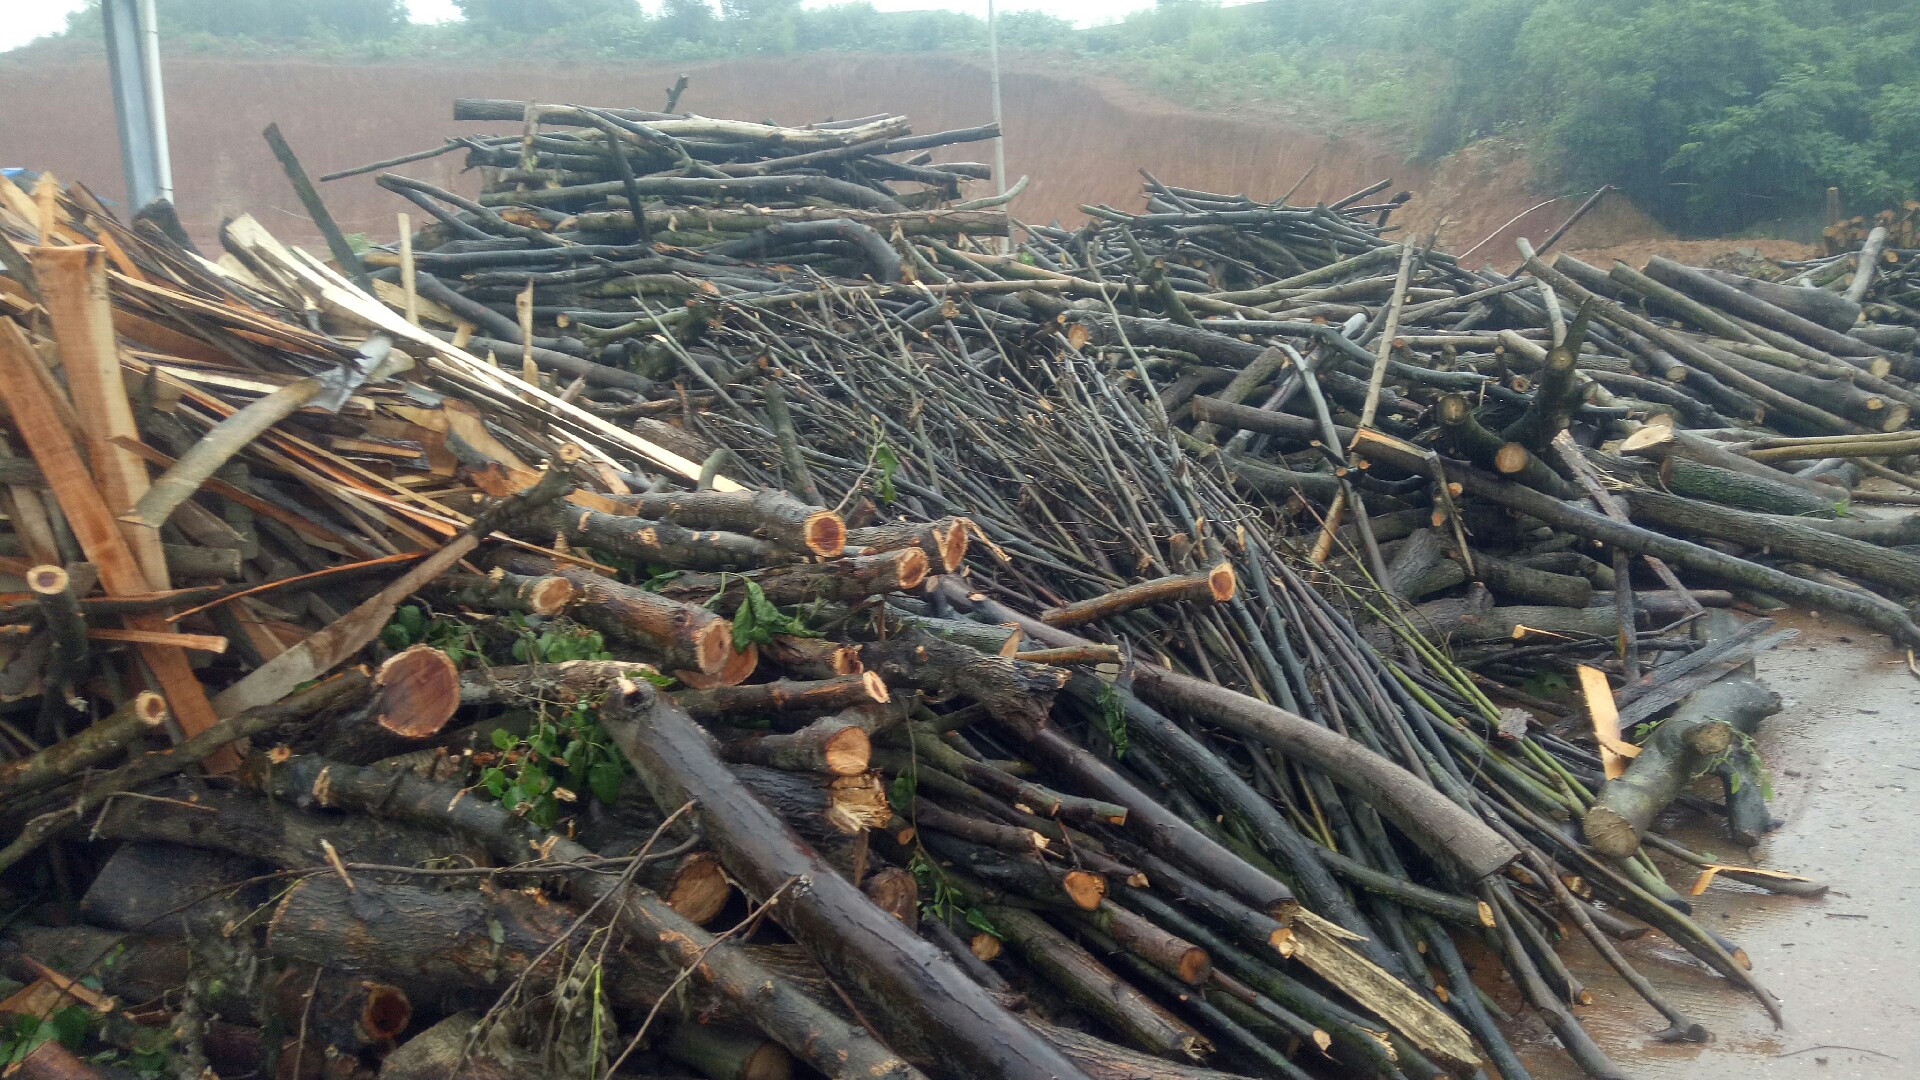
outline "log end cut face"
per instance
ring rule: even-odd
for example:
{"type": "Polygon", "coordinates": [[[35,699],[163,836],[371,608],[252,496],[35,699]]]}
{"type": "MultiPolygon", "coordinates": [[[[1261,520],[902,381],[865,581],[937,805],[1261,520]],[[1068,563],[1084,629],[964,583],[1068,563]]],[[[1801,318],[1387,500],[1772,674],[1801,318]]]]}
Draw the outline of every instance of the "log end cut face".
{"type": "Polygon", "coordinates": [[[445,653],[428,645],[416,645],[392,656],[381,665],[375,681],[378,695],[377,720],[380,726],[402,737],[418,739],[438,733],[452,717],[460,704],[461,696],[458,669],[445,653]]]}

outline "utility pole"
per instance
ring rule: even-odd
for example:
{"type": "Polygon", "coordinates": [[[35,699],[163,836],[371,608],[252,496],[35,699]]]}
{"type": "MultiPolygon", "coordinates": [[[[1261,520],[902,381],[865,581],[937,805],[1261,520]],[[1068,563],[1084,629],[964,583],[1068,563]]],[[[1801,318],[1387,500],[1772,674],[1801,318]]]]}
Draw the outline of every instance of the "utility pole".
{"type": "Polygon", "coordinates": [[[131,212],[137,212],[157,200],[171,201],[173,195],[154,0],[103,0],[101,7],[123,165],[131,212]]]}

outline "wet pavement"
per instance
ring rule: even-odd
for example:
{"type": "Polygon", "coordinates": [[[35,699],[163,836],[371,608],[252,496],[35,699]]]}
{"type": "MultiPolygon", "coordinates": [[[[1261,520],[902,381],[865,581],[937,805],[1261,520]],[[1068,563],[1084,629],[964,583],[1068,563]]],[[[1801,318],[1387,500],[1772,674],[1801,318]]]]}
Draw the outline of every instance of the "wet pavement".
{"type": "MultiPolygon", "coordinates": [[[[1760,1006],[1663,938],[1650,934],[1622,948],[1675,1005],[1716,1034],[1707,1045],[1668,1046],[1652,1040],[1664,1023],[1582,942],[1564,951],[1594,999],[1576,1011],[1595,1039],[1629,1076],[1651,1080],[1920,1079],[1920,738],[1920,682],[1884,636],[1802,614],[1786,614],[1778,622],[1802,630],[1802,637],[1760,659],[1759,673],[1785,700],[1785,709],[1763,723],[1758,741],[1774,782],[1773,814],[1786,822],[1750,852],[1727,842],[1717,823],[1689,813],[1666,819],[1669,836],[1723,861],[1803,874],[1832,886],[1826,897],[1815,900],[1776,896],[1739,884],[1717,882],[1694,903],[1697,919],[1745,948],[1757,977],[1783,1001],[1787,1026],[1776,1030],[1760,1006]]],[[[1523,1054],[1538,1080],[1569,1080],[1580,1075],[1542,1030],[1523,1054]]],[[[1669,880],[1684,893],[1695,872],[1666,861],[1669,880]]]]}

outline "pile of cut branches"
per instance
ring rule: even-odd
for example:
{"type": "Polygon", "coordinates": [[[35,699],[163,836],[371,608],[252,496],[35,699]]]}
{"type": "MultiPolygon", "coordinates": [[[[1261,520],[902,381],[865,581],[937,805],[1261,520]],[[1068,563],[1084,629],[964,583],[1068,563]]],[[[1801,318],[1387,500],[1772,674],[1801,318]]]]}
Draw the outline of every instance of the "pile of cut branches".
{"type": "MultiPolygon", "coordinates": [[[[565,1075],[1060,1077],[1527,1074],[1509,1040],[1522,1002],[1590,1075],[1622,1076],[1579,1022],[1592,1000],[1559,952],[1577,934],[1617,967],[1675,1040],[1709,1037],[1626,960],[1615,942],[1658,931],[1778,1015],[1737,945],[1697,922],[1667,875],[1693,868],[1802,897],[1821,887],[1776,872],[1727,870],[1657,830],[1669,803],[1723,814],[1741,843],[1770,827],[1754,725],[1779,707],[1750,662],[1792,633],[1733,613],[1792,604],[1842,612],[1913,645],[1911,519],[1853,515],[1907,479],[1914,370],[1899,274],[1786,286],[1665,263],[1606,271],[1532,251],[1511,280],[1391,236],[1384,184],[1318,208],[1148,184],[1144,214],[1091,206],[1082,229],[1019,225],[999,197],[956,202],[982,168],[910,156],[993,135],[990,128],[912,137],[898,116],[791,128],[606,108],[461,101],[461,119],[515,122],[518,134],[457,140],[485,177],[476,200],[389,173],[380,180],[433,219],[394,249],[355,254],[335,232],[331,267],[238,218],[210,260],[153,213],[123,225],[82,188],[0,186],[0,397],[7,409],[5,679],[4,888],[35,916],[4,930],[13,1054],[31,1069],[398,1077],[565,1075]],[[1724,778],[1724,807],[1683,790],[1708,772],[1724,778]],[[1520,999],[1490,997],[1497,967],[1520,999]]],[[[325,232],[325,212],[285,143],[276,144],[325,232]]]]}

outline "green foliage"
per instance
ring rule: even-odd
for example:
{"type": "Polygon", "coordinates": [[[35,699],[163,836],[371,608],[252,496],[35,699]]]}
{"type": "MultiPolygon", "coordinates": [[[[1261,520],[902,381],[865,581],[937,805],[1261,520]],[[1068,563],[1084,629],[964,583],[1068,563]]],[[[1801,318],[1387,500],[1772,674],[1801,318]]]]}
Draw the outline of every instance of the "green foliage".
{"type": "Polygon", "coordinates": [[[521,632],[511,647],[512,658],[521,663],[559,663],[578,660],[609,660],[614,658],[605,647],[604,638],[599,632],[561,622],[545,622],[537,629],[531,625],[533,621],[524,616],[509,616],[510,623],[521,632]]]}
{"type": "MultiPolygon", "coordinates": [[[[541,828],[553,828],[567,807],[588,796],[609,803],[616,800],[627,765],[597,722],[598,700],[582,699],[563,707],[545,702],[536,703],[522,735],[510,727],[495,728],[490,737],[495,753],[483,757],[477,786],[541,828]]],[[[566,621],[514,614],[486,621],[492,632],[482,634],[482,624],[447,614],[429,615],[421,606],[402,605],[380,635],[383,646],[396,650],[423,643],[442,650],[457,664],[476,662],[559,663],[583,660],[614,660],[599,632],[566,621]]],[[[633,674],[662,686],[672,680],[638,667],[633,674]]]]}
{"type": "Polygon", "coordinates": [[[885,441],[876,444],[873,453],[874,464],[879,472],[874,485],[875,493],[882,503],[890,505],[897,499],[897,491],[894,481],[900,463],[896,454],[885,441]]]}
{"type": "MultiPolygon", "coordinates": [[[[821,637],[820,633],[807,627],[801,619],[783,612],[767,598],[761,587],[751,579],[744,579],[745,599],[732,618],[733,647],[736,652],[744,650],[749,644],[771,646],[775,635],[788,635],[806,637],[821,637]]],[[[716,602],[724,595],[724,590],[714,598],[716,602]]]]}
{"type": "Polygon", "coordinates": [[[1760,756],[1756,742],[1751,734],[1735,730],[1733,734],[1736,742],[1727,749],[1706,759],[1694,776],[1699,777],[1724,772],[1729,794],[1738,793],[1744,781],[1744,772],[1740,765],[1749,763],[1760,786],[1763,801],[1772,801],[1774,794],[1770,771],[1765,766],[1760,756]]]}
{"type": "Polygon", "coordinates": [[[59,1009],[44,1017],[23,1014],[13,1015],[4,1026],[0,1026],[0,1068],[9,1070],[46,1041],[57,1040],[70,1049],[77,1049],[84,1043],[92,1016],[85,1007],[76,1005],[59,1009]]]}
{"type": "Polygon", "coordinates": [[[541,828],[553,828],[566,806],[578,802],[583,794],[608,804],[616,801],[628,766],[597,722],[598,702],[584,699],[561,711],[542,706],[524,737],[503,728],[496,728],[490,737],[498,756],[482,770],[478,785],[507,807],[541,828]]]}
{"type": "Polygon", "coordinates": [[[888,789],[889,803],[897,813],[908,815],[912,813],[917,795],[917,771],[913,767],[897,774],[888,789]]]}
{"type": "Polygon", "coordinates": [[[950,923],[957,914],[968,925],[977,931],[999,938],[1005,938],[979,908],[966,904],[964,895],[952,886],[934,861],[922,850],[917,850],[909,862],[908,869],[913,875],[927,899],[921,902],[922,917],[950,923]]]}
{"type": "Polygon", "coordinates": [[[445,614],[429,615],[420,605],[406,604],[397,609],[393,618],[380,633],[381,643],[390,650],[399,651],[418,644],[426,644],[441,650],[457,665],[485,656],[485,650],[473,623],[445,614]]]}

